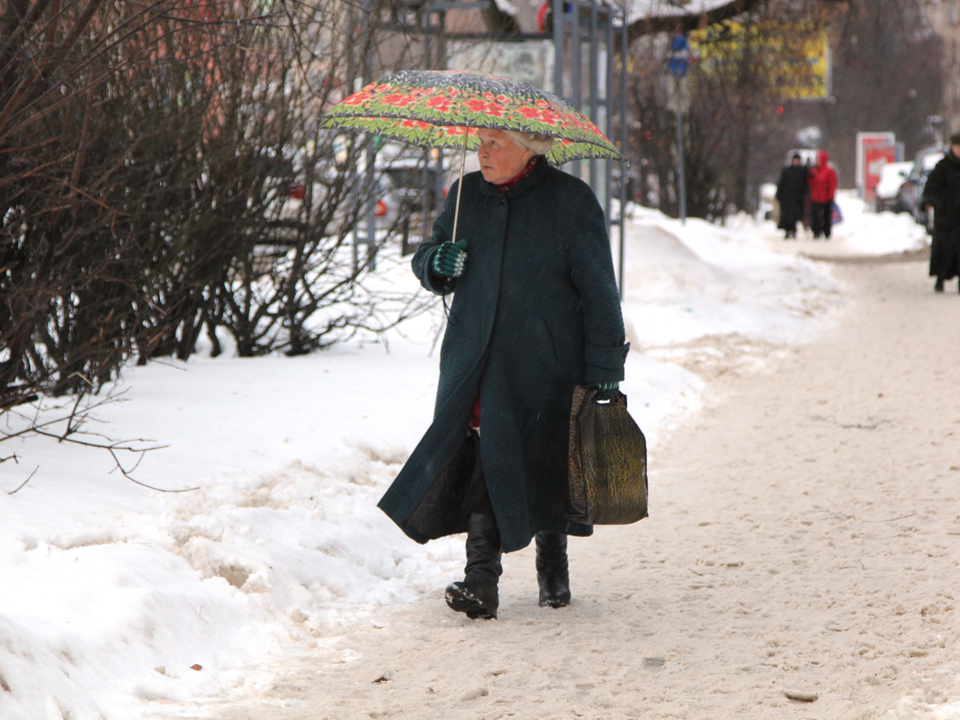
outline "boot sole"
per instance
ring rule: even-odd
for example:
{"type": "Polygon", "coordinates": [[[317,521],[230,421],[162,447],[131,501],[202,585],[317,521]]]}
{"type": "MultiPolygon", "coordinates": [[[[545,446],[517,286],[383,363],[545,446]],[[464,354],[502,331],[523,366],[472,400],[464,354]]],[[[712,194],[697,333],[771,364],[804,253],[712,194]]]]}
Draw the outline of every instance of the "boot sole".
{"type": "Polygon", "coordinates": [[[458,587],[455,585],[449,585],[445,591],[445,600],[448,606],[452,610],[466,614],[469,619],[497,619],[496,611],[488,608],[471,592],[466,588],[458,587]]]}
{"type": "Polygon", "coordinates": [[[546,598],[539,601],[539,606],[544,607],[559,608],[568,606],[570,604],[571,598],[546,598]]]}

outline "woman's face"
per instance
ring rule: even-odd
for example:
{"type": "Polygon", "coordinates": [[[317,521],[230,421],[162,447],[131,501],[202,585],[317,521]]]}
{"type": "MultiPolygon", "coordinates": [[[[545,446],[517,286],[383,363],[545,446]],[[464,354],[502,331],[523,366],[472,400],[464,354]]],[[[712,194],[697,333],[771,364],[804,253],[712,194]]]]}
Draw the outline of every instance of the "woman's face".
{"type": "Polygon", "coordinates": [[[500,130],[479,129],[478,133],[481,144],[477,154],[484,179],[495,185],[505,183],[519,174],[533,155],[533,151],[522,147],[500,130]]]}

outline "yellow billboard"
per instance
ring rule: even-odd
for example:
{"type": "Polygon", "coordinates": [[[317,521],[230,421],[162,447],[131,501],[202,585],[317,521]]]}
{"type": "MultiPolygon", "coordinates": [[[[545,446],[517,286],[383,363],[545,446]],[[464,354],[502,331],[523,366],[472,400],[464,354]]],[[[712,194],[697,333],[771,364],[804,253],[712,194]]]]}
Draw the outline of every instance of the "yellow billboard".
{"type": "Polygon", "coordinates": [[[822,99],[830,96],[830,53],[827,31],[813,29],[802,24],[764,22],[748,25],[732,22],[725,22],[691,32],[689,36],[691,49],[701,72],[713,74],[735,73],[743,62],[752,63],[752,68],[764,77],[769,87],[775,88],[782,99],[822,99]]]}

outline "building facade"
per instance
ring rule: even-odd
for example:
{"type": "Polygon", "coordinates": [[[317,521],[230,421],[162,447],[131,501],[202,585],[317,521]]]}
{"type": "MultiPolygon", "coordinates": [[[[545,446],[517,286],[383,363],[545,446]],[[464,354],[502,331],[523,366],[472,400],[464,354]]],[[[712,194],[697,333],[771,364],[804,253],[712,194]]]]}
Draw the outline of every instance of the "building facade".
{"type": "Polygon", "coordinates": [[[940,128],[944,139],[952,132],[960,131],[960,0],[924,0],[924,10],[931,27],[944,41],[944,93],[942,105],[943,113],[940,128]]]}

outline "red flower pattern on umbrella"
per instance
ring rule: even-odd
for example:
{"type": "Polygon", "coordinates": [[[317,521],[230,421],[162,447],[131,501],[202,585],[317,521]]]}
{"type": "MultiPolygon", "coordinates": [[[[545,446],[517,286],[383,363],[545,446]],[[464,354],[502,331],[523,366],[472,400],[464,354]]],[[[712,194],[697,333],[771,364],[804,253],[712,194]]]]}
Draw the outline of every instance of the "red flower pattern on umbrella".
{"type": "Polygon", "coordinates": [[[393,105],[399,107],[404,107],[410,104],[417,99],[413,96],[408,94],[392,93],[383,97],[383,102],[386,104],[393,105]]]}
{"type": "Polygon", "coordinates": [[[436,96],[426,101],[426,106],[436,111],[437,112],[444,113],[449,111],[453,105],[449,98],[442,96],[436,96]]]}
{"type": "Polygon", "coordinates": [[[372,95],[370,92],[364,91],[360,91],[355,93],[343,101],[343,104],[354,106],[360,105],[371,99],[372,95]]]}
{"type": "Polygon", "coordinates": [[[467,107],[470,111],[475,113],[484,112],[489,104],[489,103],[483,100],[477,99],[471,99],[466,102],[467,107]]]}
{"type": "Polygon", "coordinates": [[[539,119],[543,122],[550,125],[556,125],[558,118],[555,114],[548,110],[542,110],[539,115],[539,119]]]}

